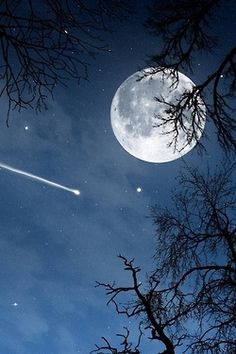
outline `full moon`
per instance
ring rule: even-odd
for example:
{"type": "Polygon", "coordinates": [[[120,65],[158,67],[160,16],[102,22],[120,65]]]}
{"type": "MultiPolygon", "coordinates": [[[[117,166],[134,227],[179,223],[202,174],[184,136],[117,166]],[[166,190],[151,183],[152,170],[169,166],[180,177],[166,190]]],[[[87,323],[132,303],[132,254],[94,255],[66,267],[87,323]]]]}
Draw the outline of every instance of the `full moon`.
{"type": "MultiPolygon", "coordinates": [[[[199,99],[199,106],[204,114],[204,118],[197,122],[194,126],[196,138],[189,142],[185,131],[180,127],[178,128],[179,132],[176,144],[171,144],[174,138],[173,123],[169,121],[163,125],[159,125],[158,117],[164,118],[168,118],[167,107],[166,102],[173,104],[177,103],[184,92],[191,90],[195,85],[188,77],[179,72],[178,75],[178,82],[173,86],[173,78],[167,69],[164,73],[160,71],[149,75],[144,75],[140,80],[141,74],[151,72],[152,67],[141,72],[136,72],[125,80],[118,89],[114,96],[111,107],[111,123],[113,131],[118,141],[127,152],[137,158],[148,162],[157,163],[161,163],[175,160],[186,154],[194,147],[201,136],[205,125],[205,107],[203,101],[199,99]],[[163,98],[165,103],[159,102],[154,98],[160,96],[163,98]]],[[[190,107],[184,111],[183,120],[184,127],[191,133],[193,108],[190,107]]]]}

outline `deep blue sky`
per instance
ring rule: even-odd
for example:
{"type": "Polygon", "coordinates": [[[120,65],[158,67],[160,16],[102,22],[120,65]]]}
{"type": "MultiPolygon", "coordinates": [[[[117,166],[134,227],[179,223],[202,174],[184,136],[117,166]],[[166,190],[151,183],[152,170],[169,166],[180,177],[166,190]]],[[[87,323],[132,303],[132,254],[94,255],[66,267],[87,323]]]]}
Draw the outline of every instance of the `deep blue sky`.
{"type": "MultiPolygon", "coordinates": [[[[170,190],[175,188],[175,179],[183,165],[181,159],[165,164],[145,163],[129,155],[114,138],[110,123],[110,107],[113,96],[121,83],[138,69],[146,66],[146,55],[158,51],[158,39],[147,34],[142,26],[143,10],[141,5],[136,16],[123,24],[114,25],[116,32],[106,37],[113,52],[99,55],[91,64],[89,71],[90,82],[81,82],[80,87],[70,81],[68,89],[58,87],[54,102],[50,102],[48,110],[38,115],[31,111],[11,115],[10,129],[6,127],[3,115],[0,122],[0,162],[80,190],[80,197],[1,169],[0,174],[0,278],[1,282],[0,291],[0,354],[88,354],[103,335],[109,336],[120,331],[126,323],[122,317],[117,317],[112,307],[106,307],[106,297],[102,291],[94,287],[96,280],[103,281],[116,280],[121,283],[127,281],[120,262],[115,256],[121,253],[129,258],[135,257],[137,263],[146,271],[153,266],[152,256],[155,243],[154,230],[151,220],[147,218],[150,205],[157,203],[163,206],[170,202],[170,190]],[[139,185],[143,189],[140,194],[136,190],[139,185]]],[[[185,161],[192,166],[213,166],[220,161],[221,152],[212,133],[212,126],[206,125],[209,140],[205,141],[207,153],[200,157],[196,149],[185,156],[185,161]]],[[[211,65],[215,65],[218,59],[216,55],[210,59],[202,56],[196,69],[189,77],[197,83],[206,75],[211,65]]],[[[218,31],[226,33],[225,47],[236,37],[230,24],[227,34],[224,21],[218,18],[218,31]]]]}

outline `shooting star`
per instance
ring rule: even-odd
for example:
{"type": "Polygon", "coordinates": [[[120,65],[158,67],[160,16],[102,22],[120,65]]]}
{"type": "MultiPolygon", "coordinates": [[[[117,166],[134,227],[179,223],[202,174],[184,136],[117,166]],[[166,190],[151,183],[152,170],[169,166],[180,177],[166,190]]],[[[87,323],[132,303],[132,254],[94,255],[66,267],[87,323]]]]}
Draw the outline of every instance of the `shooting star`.
{"type": "Polygon", "coordinates": [[[2,168],[10,171],[30,178],[35,180],[49,185],[55,187],[72,193],[78,196],[80,195],[80,191],[77,189],[73,189],[51,181],[41,177],[35,175],[30,173],[28,173],[19,169],[14,168],[8,165],[0,163],[0,168],[2,168]]]}

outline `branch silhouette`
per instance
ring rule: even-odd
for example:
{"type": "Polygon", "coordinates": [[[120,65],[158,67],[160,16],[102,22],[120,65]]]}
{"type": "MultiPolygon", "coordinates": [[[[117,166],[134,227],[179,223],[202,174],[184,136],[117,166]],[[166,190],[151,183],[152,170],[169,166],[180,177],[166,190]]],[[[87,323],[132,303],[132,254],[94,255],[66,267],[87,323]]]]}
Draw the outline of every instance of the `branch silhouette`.
{"type": "Polygon", "coordinates": [[[102,354],[106,353],[105,349],[110,349],[110,353],[141,353],[141,344],[144,337],[148,332],[150,341],[155,342],[157,350],[162,354],[178,353],[181,346],[181,353],[192,354],[219,354],[234,353],[236,349],[235,335],[236,321],[235,313],[236,293],[236,221],[235,217],[236,203],[235,194],[236,186],[232,181],[235,170],[235,164],[228,163],[218,167],[214,175],[209,172],[201,174],[198,169],[192,169],[185,165],[184,170],[179,177],[179,189],[173,193],[173,203],[171,208],[162,208],[156,205],[151,209],[153,221],[156,228],[156,269],[147,275],[145,284],[139,281],[141,269],[134,265],[134,260],[130,260],[120,255],[124,268],[131,276],[130,285],[122,286],[115,283],[98,283],[98,286],[104,288],[108,297],[108,304],[113,304],[117,314],[137,320],[141,329],[138,345],[134,347],[129,343],[129,351],[125,351],[124,343],[118,348],[110,344],[108,340],[104,346],[96,345],[96,352],[102,354]]]}
{"type": "MultiPolygon", "coordinates": [[[[150,16],[146,22],[146,26],[149,32],[158,38],[163,44],[160,52],[150,58],[153,69],[150,73],[150,76],[158,72],[166,73],[168,71],[173,79],[173,85],[178,85],[179,80],[178,71],[189,71],[193,73],[198,55],[210,54],[214,54],[224,39],[215,37],[214,32],[214,20],[216,15],[220,16],[221,6],[229,6],[228,11],[230,11],[231,1],[213,0],[174,0],[167,2],[157,0],[149,9],[150,16]]],[[[187,137],[187,141],[198,140],[196,127],[203,118],[203,114],[200,103],[203,101],[206,107],[206,114],[215,126],[219,143],[225,152],[235,151],[236,143],[235,137],[236,127],[235,117],[236,67],[236,47],[229,48],[216,67],[205,80],[193,87],[191,91],[184,92],[183,96],[175,106],[170,108],[168,100],[165,102],[167,106],[166,111],[170,116],[164,120],[159,120],[157,126],[170,123],[175,133],[172,143],[174,147],[179,137],[180,128],[184,128],[182,118],[186,109],[193,108],[192,121],[192,129],[184,129],[187,137]]],[[[157,97],[157,101],[162,99],[162,97],[157,97]]]]}
{"type": "Polygon", "coordinates": [[[56,86],[61,84],[66,86],[70,78],[78,82],[82,79],[88,79],[88,57],[94,58],[97,52],[110,51],[109,47],[105,45],[101,37],[102,32],[109,30],[105,22],[113,20],[122,20],[131,12],[125,1],[116,1],[98,0],[93,7],[89,1],[77,0],[53,0],[44,0],[40,2],[33,0],[7,0],[0,3],[0,57],[1,61],[0,74],[1,81],[0,96],[7,100],[7,125],[9,125],[10,111],[15,110],[20,111],[24,108],[34,108],[37,112],[46,107],[48,98],[52,98],[56,86]]]}

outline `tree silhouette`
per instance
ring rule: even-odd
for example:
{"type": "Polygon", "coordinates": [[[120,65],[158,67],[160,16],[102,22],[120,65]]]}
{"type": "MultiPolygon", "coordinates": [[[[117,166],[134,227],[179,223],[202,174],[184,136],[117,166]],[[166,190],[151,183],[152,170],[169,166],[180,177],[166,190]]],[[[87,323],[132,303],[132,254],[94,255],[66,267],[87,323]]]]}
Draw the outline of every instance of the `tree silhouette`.
{"type": "Polygon", "coordinates": [[[179,182],[180,192],[176,192],[173,197],[173,207],[164,209],[154,206],[152,212],[157,238],[155,259],[157,263],[156,270],[147,276],[147,284],[142,284],[138,278],[140,268],[136,267],[133,260],[129,261],[124,257],[120,256],[124,264],[124,269],[131,274],[131,286],[121,286],[114,283],[97,283],[103,287],[109,297],[108,304],[113,303],[117,313],[129,317],[139,318],[140,334],[137,344],[133,345],[129,340],[129,331],[123,335],[124,340],[121,344],[121,348],[112,347],[108,340],[103,337],[104,345],[96,347],[95,353],[141,353],[141,342],[144,332],[148,332],[151,340],[162,344],[163,348],[161,353],[172,354],[177,353],[181,345],[181,353],[194,354],[232,354],[236,352],[236,343],[235,339],[236,329],[236,221],[235,215],[236,201],[235,196],[236,184],[232,185],[231,178],[236,165],[228,165],[218,168],[216,173],[203,175],[196,169],[187,168],[188,172],[180,175],[179,182]]]}
{"type": "MultiPolygon", "coordinates": [[[[232,12],[230,6],[234,5],[233,1],[213,0],[178,0],[164,1],[156,0],[149,9],[150,16],[146,22],[146,26],[149,32],[158,37],[158,41],[162,43],[162,48],[159,53],[150,57],[153,68],[150,73],[151,76],[157,72],[166,73],[173,77],[173,86],[177,85],[178,81],[178,70],[193,73],[198,55],[215,54],[220,46],[224,42],[224,38],[215,38],[214,29],[214,24],[216,16],[220,17],[220,13],[223,7],[228,7],[228,13],[232,12]]],[[[157,120],[156,127],[168,123],[176,133],[173,139],[175,144],[179,137],[179,131],[183,129],[183,124],[182,117],[184,113],[190,107],[194,108],[192,118],[192,129],[184,129],[187,136],[187,140],[192,139],[198,140],[197,133],[199,124],[198,117],[195,113],[199,110],[199,102],[203,99],[206,106],[206,114],[215,126],[218,139],[220,144],[226,152],[236,148],[235,132],[236,132],[235,112],[236,84],[236,47],[232,47],[227,49],[218,64],[204,81],[198,84],[189,91],[186,91],[175,106],[170,107],[169,102],[165,101],[167,105],[168,118],[157,120]]],[[[160,95],[156,100],[163,102],[163,98],[160,95]]]]}
{"type": "Polygon", "coordinates": [[[121,20],[129,13],[130,9],[123,0],[98,0],[94,2],[79,0],[44,0],[40,2],[33,0],[5,0],[0,2],[0,77],[1,81],[0,90],[0,96],[8,101],[7,116],[7,125],[9,121],[10,111],[15,109],[19,111],[23,108],[35,108],[37,112],[46,107],[48,96],[52,96],[56,85],[61,84],[65,85],[68,79],[72,78],[76,80],[87,79],[88,56],[94,56],[99,51],[109,51],[108,47],[103,42],[100,36],[103,31],[107,31],[106,21],[113,19],[121,20]]]}

